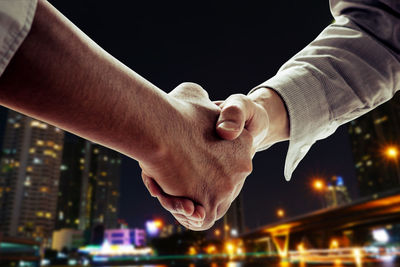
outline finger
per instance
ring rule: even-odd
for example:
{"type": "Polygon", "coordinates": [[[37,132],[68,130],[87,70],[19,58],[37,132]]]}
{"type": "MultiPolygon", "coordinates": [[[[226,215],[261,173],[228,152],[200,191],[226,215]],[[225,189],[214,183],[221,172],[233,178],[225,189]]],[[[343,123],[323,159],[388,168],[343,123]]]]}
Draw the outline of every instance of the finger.
{"type": "Polygon", "coordinates": [[[237,138],[242,132],[245,126],[247,120],[249,120],[249,110],[251,107],[248,102],[246,96],[240,95],[233,95],[228,98],[225,102],[220,105],[221,111],[217,122],[216,127],[217,132],[221,138],[228,140],[232,140],[237,138]]]}
{"type": "Polygon", "coordinates": [[[163,192],[159,186],[155,183],[153,179],[148,176],[143,172],[142,173],[142,179],[151,196],[154,197],[162,196],[163,192]]]}
{"type": "Polygon", "coordinates": [[[205,210],[203,207],[203,206],[195,204],[195,210],[192,215],[188,216],[186,216],[179,214],[173,213],[174,216],[180,218],[184,218],[191,221],[201,222],[204,220],[205,216],[205,210]]]}

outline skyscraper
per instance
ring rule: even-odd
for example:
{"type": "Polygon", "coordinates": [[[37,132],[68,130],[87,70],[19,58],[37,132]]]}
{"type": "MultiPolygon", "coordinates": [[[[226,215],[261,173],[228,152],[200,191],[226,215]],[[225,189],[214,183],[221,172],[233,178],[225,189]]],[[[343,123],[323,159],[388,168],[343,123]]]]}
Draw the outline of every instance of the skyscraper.
{"type": "Polygon", "coordinates": [[[10,110],[8,113],[7,122],[3,144],[3,151],[0,163],[0,231],[5,235],[31,237],[46,239],[50,237],[54,228],[59,178],[64,132],[57,128],[10,110]]]}
{"type": "Polygon", "coordinates": [[[65,140],[60,182],[57,213],[57,229],[68,227],[83,230],[91,229],[94,226],[100,224],[107,228],[116,228],[118,223],[117,220],[117,207],[119,195],[119,185],[121,157],[119,153],[69,134],[67,134],[65,140]]]}
{"type": "Polygon", "coordinates": [[[393,99],[365,115],[351,122],[349,126],[349,131],[352,147],[360,194],[362,196],[368,196],[400,186],[399,179],[399,169],[400,159],[398,154],[395,158],[388,158],[385,152],[390,145],[396,148],[394,149],[400,150],[400,95],[397,93],[393,99]]]}
{"type": "Polygon", "coordinates": [[[235,237],[244,232],[245,228],[244,214],[243,205],[243,197],[241,192],[236,199],[232,202],[230,207],[227,212],[224,216],[224,233],[225,238],[234,237],[235,237]]]}

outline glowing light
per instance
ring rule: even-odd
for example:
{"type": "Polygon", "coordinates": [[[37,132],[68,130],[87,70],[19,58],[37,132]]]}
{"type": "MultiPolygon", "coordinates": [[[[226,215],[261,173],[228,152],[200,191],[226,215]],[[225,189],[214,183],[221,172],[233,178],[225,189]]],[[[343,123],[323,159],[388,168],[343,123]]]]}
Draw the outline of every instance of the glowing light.
{"type": "Polygon", "coordinates": [[[337,249],[339,247],[339,243],[336,239],[332,239],[330,245],[330,249],[337,249]]]}
{"type": "Polygon", "coordinates": [[[395,146],[391,146],[387,147],[385,151],[385,155],[389,158],[393,159],[397,159],[398,155],[399,155],[399,151],[397,147],[395,146]]]}
{"type": "Polygon", "coordinates": [[[219,229],[216,229],[214,232],[214,233],[216,236],[220,236],[221,233],[219,229]]]}
{"type": "Polygon", "coordinates": [[[279,218],[283,218],[285,215],[285,211],[282,209],[278,209],[277,211],[277,215],[279,218]]]}
{"type": "Polygon", "coordinates": [[[304,244],[303,243],[299,243],[297,247],[297,249],[301,254],[304,253],[305,249],[304,244]]]}
{"type": "Polygon", "coordinates": [[[319,190],[317,191],[321,191],[325,188],[325,184],[324,181],[320,179],[316,179],[315,181],[314,179],[313,185],[314,189],[319,190]]]}
{"type": "Polygon", "coordinates": [[[358,267],[359,266],[360,266],[362,262],[362,254],[360,249],[358,248],[354,248],[353,250],[353,254],[355,261],[358,267]]]}
{"type": "Polygon", "coordinates": [[[163,222],[160,220],[156,220],[152,221],[147,221],[146,224],[146,228],[149,235],[154,236],[158,234],[163,225],[163,222]]]}
{"type": "Polygon", "coordinates": [[[209,254],[217,253],[216,252],[217,250],[215,246],[214,245],[210,245],[206,248],[206,252],[209,254]]]}
{"type": "Polygon", "coordinates": [[[196,251],[195,247],[191,246],[189,249],[188,254],[191,255],[196,255],[197,253],[197,249],[196,251]]]}
{"type": "Polygon", "coordinates": [[[377,230],[373,230],[372,234],[374,239],[378,242],[383,243],[387,243],[389,240],[389,235],[386,229],[375,229],[377,230]]]}
{"type": "Polygon", "coordinates": [[[225,245],[225,249],[226,251],[229,255],[233,255],[235,251],[235,245],[233,243],[229,242],[228,241],[225,245]]]}
{"type": "Polygon", "coordinates": [[[236,237],[238,236],[238,232],[237,229],[231,229],[231,236],[236,237]]]}

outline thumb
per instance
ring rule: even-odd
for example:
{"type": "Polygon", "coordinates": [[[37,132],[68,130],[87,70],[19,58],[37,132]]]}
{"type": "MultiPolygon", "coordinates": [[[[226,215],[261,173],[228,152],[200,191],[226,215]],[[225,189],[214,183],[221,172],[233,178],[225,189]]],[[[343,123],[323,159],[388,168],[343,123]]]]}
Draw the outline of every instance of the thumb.
{"type": "Polygon", "coordinates": [[[246,120],[248,120],[247,116],[248,112],[246,108],[246,100],[244,95],[232,95],[221,104],[220,103],[221,111],[219,117],[216,124],[216,131],[220,137],[226,140],[231,140],[235,139],[240,136],[245,126],[246,120]]]}

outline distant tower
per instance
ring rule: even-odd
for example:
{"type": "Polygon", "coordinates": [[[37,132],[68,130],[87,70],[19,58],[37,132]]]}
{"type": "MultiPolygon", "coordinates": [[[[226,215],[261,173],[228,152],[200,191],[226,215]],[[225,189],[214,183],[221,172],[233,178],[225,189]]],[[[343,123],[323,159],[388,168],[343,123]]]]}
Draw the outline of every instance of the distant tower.
{"type": "Polygon", "coordinates": [[[343,179],[341,176],[333,176],[328,184],[327,189],[324,196],[326,202],[326,206],[328,207],[332,207],[344,205],[351,203],[351,199],[348,192],[347,188],[344,184],[343,179]]]}
{"type": "Polygon", "coordinates": [[[362,196],[369,196],[381,192],[395,188],[400,186],[399,180],[400,172],[399,166],[400,162],[400,153],[395,158],[389,159],[385,153],[385,149],[390,145],[394,145],[400,151],[400,95],[398,92],[393,99],[361,117],[351,122],[349,126],[349,132],[351,139],[352,148],[360,194],[362,196]]]}
{"type": "Polygon", "coordinates": [[[54,228],[55,217],[59,184],[59,178],[64,132],[58,128],[9,110],[3,145],[3,151],[0,163],[0,230],[4,235],[30,237],[46,239],[50,237],[54,228]]]}
{"type": "Polygon", "coordinates": [[[223,219],[224,221],[224,233],[225,238],[234,237],[235,237],[244,232],[245,230],[244,212],[243,205],[243,198],[242,193],[240,193],[237,198],[233,201],[229,209],[226,214],[225,214],[223,219]]]}
{"type": "Polygon", "coordinates": [[[85,140],[67,133],[65,144],[60,182],[59,203],[57,210],[57,228],[73,228],[83,230],[90,229],[97,225],[103,225],[105,229],[118,227],[118,207],[121,155],[117,152],[85,140]]]}

